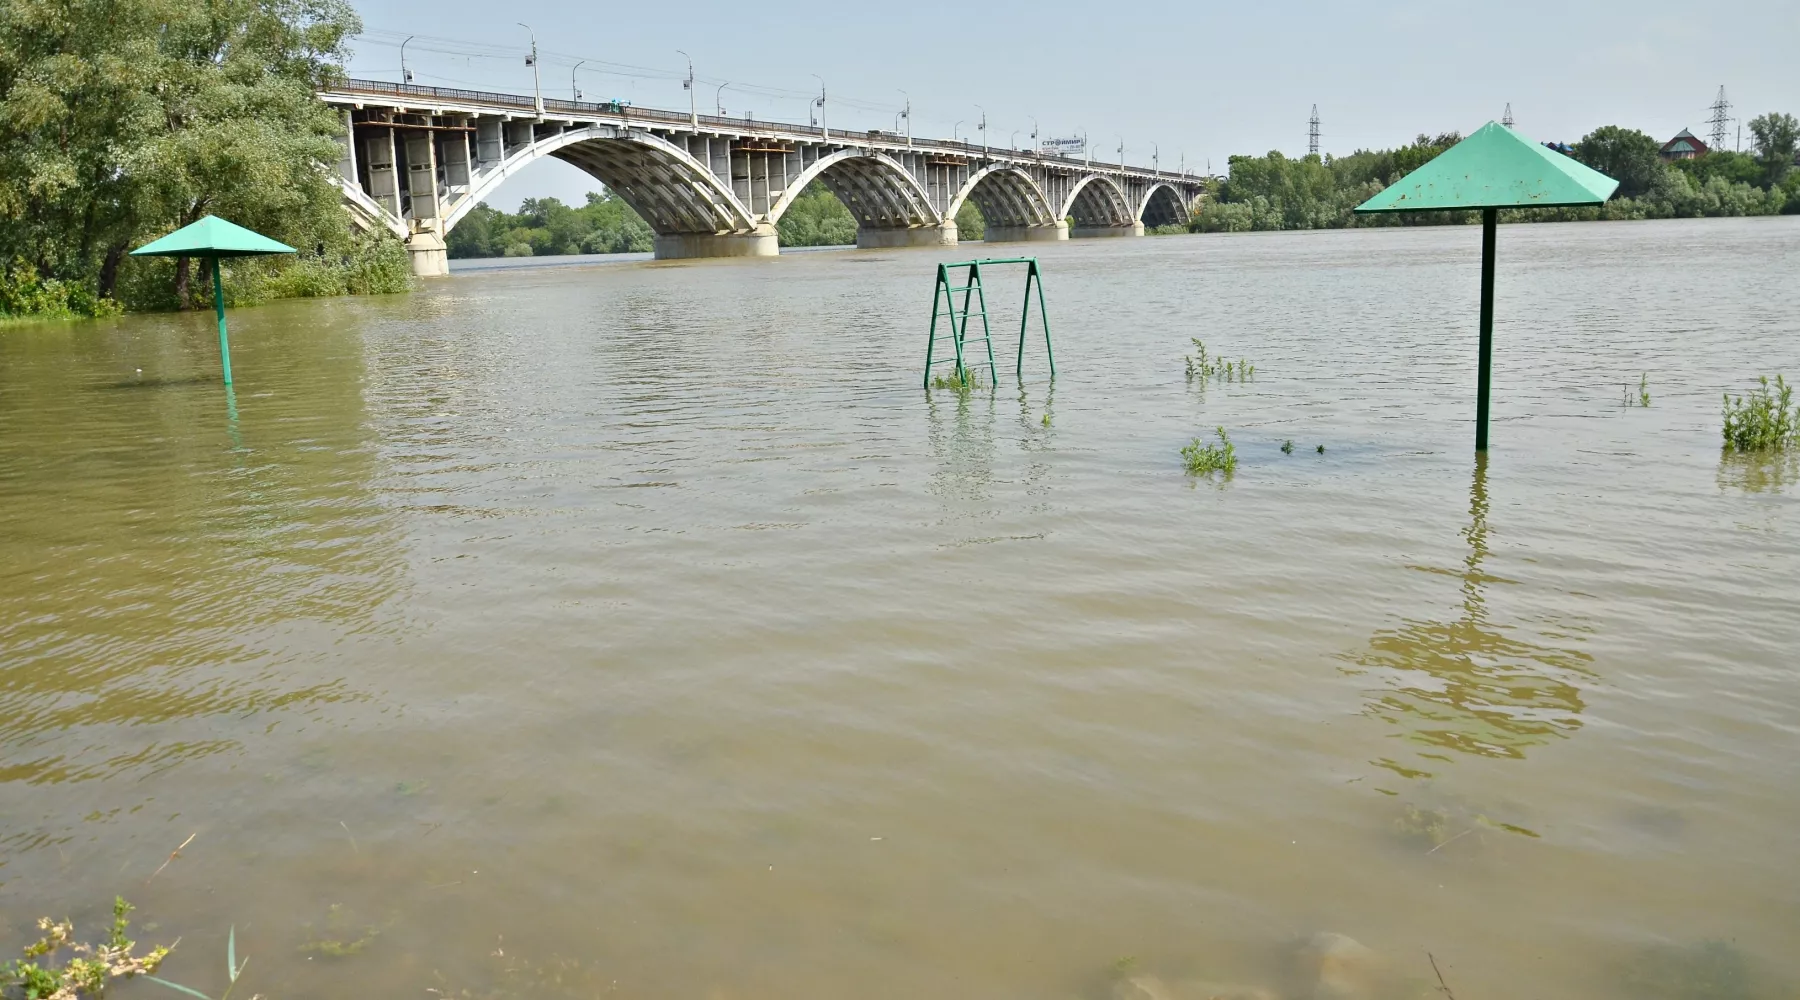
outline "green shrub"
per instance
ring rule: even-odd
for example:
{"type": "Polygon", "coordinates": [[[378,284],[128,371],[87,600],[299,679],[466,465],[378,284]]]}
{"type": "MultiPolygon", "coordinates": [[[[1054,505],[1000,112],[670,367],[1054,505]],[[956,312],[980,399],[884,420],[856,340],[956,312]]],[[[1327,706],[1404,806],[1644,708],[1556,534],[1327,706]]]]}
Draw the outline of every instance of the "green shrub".
{"type": "Polygon", "coordinates": [[[1180,450],[1189,475],[1209,475],[1217,470],[1228,477],[1234,472],[1237,464],[1234,448],[1222,426],[1216,428],[1217,442],[1204,442],[1197,437],[1180,450]]]}
{"type": "Polygon", "coordinates": [[[1793,409],[1792,389],[1778,373],[1772,388],[1768,376],[1759,377],[1759,386],[1745,395],[1734,398],[1728,393],[1724,394],[1723,409],[1723,436],[1725,449],[1741,452],[1776,450],[1789,446],[1800,433],[1800,414],[1793,409]]]}
{"type": "Polygon", "coordinates": [[[123,311],[114,299],[100,297],[86,284],[41,277],[36,267],[22,258],[17,258],[0,273],[0,316],[24,318],[66,318],[112,316],[123,311]]]}

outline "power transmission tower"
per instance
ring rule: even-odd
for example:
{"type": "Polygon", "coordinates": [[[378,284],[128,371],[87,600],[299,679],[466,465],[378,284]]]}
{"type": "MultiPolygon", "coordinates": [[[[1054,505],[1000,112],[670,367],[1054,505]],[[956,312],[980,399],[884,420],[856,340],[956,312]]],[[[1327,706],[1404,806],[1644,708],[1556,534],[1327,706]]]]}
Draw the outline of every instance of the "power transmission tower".
{"type": "Polygon", "coordinates": [[[1727,125],[1733,120],[1730,115],[1731,105],[1727,98],[1725,89],[1722,84],[1711,107],[1711,116],[1708,120],[1711,130],[1711,148],[1715,150],[1722,149],[1729,133],[1727,125]]]}
{"type": "Polygon", "coordinates": [[[1514,128],[1515,122],[1510,103],[1509,101],[1505,106],[1501,123],[1508,129],[1514,128]]]}
{"type": "Polygon", "coordinates": [[[1320,119],[1316,103],[1312,108],[1311,116],[1309,122],[1309,138],[1308,155],[1317,156],[1320,150],[1320,119]]]}

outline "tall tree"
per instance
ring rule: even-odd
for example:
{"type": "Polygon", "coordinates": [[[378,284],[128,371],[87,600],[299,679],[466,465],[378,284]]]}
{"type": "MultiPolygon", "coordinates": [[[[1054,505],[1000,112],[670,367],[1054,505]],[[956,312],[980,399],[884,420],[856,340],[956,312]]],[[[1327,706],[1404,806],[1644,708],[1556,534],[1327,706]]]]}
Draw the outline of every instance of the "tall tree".
{"type": "MultiPolygon", "coordinates": [[[[101,294],[111,294],[121,258],[133,243],[213,213],[308,249],[349,246],[350,233],[327,173],[338,157],[341,122],[313,97],[318,85],[337,74],[360,22],[346,0],[8,0],[0,6],[0,259],[24,258],[45,277],[93,283],[101,294]]],[[[179,296],[187,298],[185,259],[178,269],[179,296]]]]}
{"type": "Polygon", "coordinates": [[[1768,113],[1752,119],[1749,124],[1760,161],[1764,169],[1767,183],[1771,185],[1778,184],[1794,165],[1797,145],[1800,145],[1800,122],[1794,115],[1785,113],[1768,113]]]}
{"type": "Polygon", "coordinates": [[[1640,131],[1616,126],[1602,126],[1584,137],[1574,145],[1575,157],[1584,164],[1620,182],[1618,197],[1637,197],[1649,191],[1661,175],[1660,145],[1654,138],[1640,131]]]}

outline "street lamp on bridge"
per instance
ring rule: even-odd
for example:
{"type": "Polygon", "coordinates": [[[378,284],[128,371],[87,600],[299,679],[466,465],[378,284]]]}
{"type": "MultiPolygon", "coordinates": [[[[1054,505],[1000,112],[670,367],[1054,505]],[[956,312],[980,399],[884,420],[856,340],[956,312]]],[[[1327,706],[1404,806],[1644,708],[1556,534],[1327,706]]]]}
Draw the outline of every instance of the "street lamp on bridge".
{"type": "Polygon", "coordinates": [[[531,37],[531,52],[525,63],[533,69],[534,77],[534,106],[537,118],[542,121],[545,112],[541,89],[540,76],[538,62],[538,53],[534,29],[522,22],[515,22],[520,26],[526,28],[531,37]]]}
{"type": "Polygon", "coordinates": [[[820,81],[821,87],[821,92],[815,103],[819,110],[819,122],[822,138],[828,140],[829,136],[828,126],[826,122],[826,84],[822,77],[817,74],[810,74],[820,81]]]}
{"type": "Polygon", "coordinates": [[[400,44],[400,58],[402,73],[402,82],[409,85],[413,80],[413,73],[407,68],[405,60],[405,46],[417,36],[409,36],[400,44]]]}
{"type": "Polygon", "coordinates": [[[1013,130],[1009,137],[1009,147],[1013,152],[1017,152],[1016,139],[1017,134],[1019,134],[1019,130],[1013,130]]]}
{"type": "Polygon", "coordinates": [[[718,86],[716,92],[715,99],[715,103],[718,116],[725,117],[726,111],[722,104],[722,93],[730,84],[730,80],[718,86]]]}
{"type": "Polygon", "coordinates": [[[959,132],[960,125],[966,122],[964,120],[957,120],[953,126],[953,141],[961,143],[959,132]]]}
{"type": "Polygon", "coordinates": [[[1032,116],[1033,127],[1030,136],[1032,143],[1032,148],[1034,155],[1041,155],[1041,147],[1039,139],[1039,122],[1032,116]]]}
{"type": "Polygon", "coordinates": [[[903,90],[899,90],[906,98],[905,109],[900,113],[900,117],[905,119],[907,123],[906,135],[908,148],[912,148],[912,126],[910,114],[910,95],[903,90]]]}
{"type": "Polygon", "coordinates": [[[1118,157],[1118,165],[1122,170],[1125,165],[1125,144],[1122,135],[1118,135],[1119,145],[1116,150],[1118,157]]]}
{"type": "Polygon", "coordinates": [[[577,102],[581,101],[583,95],[577,86],[576,74],[579,69],[585,62],[585,60],[579,60],[571,71],[571,81],[572,99],[577,102]]]}
{"type": "Polygon", "coordinates": [[[684,89],[690,93],[690,127],[698,128],[694,72],[691,57],[682,50],[675,50],[686,58],[688,63],[688,76],[683,82],[684,89]]]}
{"type": "Polygon", "coordinates": [[[978,126],[978,131],[982,132],[984,157],[988,155],[989,151],[989,140],[987,130],[987,121],[984,107],[977,104],[976,106],[981,112],[981,117],[978,126]]]}
{"type": "Polygon", "coordinates": [[[1159,163],[1159,145],[1153,142],[1153,155],[1152,160],[1154,172],[1160,172],[1159,163]]]}

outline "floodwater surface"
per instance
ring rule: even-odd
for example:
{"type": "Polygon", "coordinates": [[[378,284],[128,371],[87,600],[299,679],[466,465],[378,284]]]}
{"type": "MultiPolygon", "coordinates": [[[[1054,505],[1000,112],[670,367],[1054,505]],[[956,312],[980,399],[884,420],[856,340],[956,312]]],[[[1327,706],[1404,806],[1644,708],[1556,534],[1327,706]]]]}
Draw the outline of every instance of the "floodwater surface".
{"type": "MultiPolygon", "coordinates": [[[[140,942],[181,941],[164,975],[218,997],[228,933],[249,964],[235,992],[278,997],[1105,998],[1117,977],[1209,980],[1314,996],[1293,946],[1319,931],[1348,935],[1384,956],[1406,996],[1437,996],[1432,961],[1462,999],[1671,996],[1787,997],[1800,969],[1800,460],[1722,457],[1719,395],[1800,366],[1800,218],[1502,227],[1491,458],[1471,454],[1479,232],[1475,227],[1083,241],[1041,246],[1058,376],[1034,339],[1015,380],[1012,333],[998,338],[1000,385],[964,393],[919,388],[935,261],[1010,250],[868,251],[462,274],[395,298],[281,303],[233,312],[235,397],[221,387],[209,314],[0,328],[0,949],[23,946],[38,915],[68,916],[94,937],[115,893],[136,903],[140,942]],[[1188,477],[1178,449],[1222,425],[1237,449],[1234,476],[1188,477]],[[1190,338],[1257,367],[1247,382],[1189,381],[1190,338]]],[[[992,272],[994,312],[1015,323],[1021,275],[992,272]]],[[[154,984],[125,983],[117,996],[174,996],[154,984]]]]}

